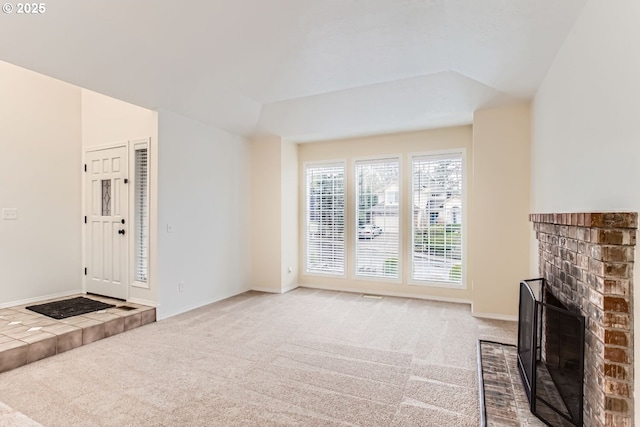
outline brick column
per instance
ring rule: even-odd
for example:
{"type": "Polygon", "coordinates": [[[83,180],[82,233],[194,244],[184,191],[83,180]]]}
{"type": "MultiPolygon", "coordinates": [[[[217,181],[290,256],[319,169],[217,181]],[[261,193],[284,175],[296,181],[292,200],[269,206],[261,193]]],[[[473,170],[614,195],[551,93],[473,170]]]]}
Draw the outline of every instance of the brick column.
{"type": "Polygon", "coordinates": [[[546,279],[553,295],[569,309],[586,317],[585,346],[584,425],[588,427],[631,427],[633,423],[633,269],[637,222],[637,213],[563,213],[559,214],[530,214],[539,244],[539,263],[540,275],[546,279]]]}

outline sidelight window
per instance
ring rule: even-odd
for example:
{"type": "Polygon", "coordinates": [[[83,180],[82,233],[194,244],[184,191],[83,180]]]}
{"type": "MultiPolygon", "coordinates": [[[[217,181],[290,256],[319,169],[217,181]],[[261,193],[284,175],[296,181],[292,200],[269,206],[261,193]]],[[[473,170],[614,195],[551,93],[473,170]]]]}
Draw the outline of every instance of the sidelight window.
{"type": "Polygon", "coordinates": [[[146,283],[148,279],[148,256],[149,228],[149,206],[148,171],[148,148],[135,148],[135,160],[134,205],[134,281],[146,283]]]}

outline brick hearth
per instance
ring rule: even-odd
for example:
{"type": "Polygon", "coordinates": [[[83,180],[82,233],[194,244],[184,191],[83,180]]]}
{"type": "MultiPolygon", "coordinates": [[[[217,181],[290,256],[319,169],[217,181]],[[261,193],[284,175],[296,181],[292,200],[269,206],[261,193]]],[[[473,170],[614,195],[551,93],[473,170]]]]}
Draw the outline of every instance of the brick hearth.
{"type": "Polygon", "coordinates": [[[539,267],[541,276],[547,280],[553,295],[570,310],[582,314],[586,319],[585,348],[584,425],[588,427],[633,426],[633,268],[637,223],[637,213],[562,213],[558,214],[530,214],[539,244],[539,267]]]}

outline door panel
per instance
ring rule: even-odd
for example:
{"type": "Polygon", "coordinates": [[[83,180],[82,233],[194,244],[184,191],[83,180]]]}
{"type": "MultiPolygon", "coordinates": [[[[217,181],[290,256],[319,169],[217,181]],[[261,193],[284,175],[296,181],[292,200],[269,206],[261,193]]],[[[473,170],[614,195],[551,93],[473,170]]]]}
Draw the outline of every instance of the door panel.
{"type": "Polygon", "coordinates": [[[128,295],[128,250],[129,246],[128,219],[128,187],[124,182],[127,170],[127,148],[123,146],[113,148],[86,152],[87,171],[86,176],[86,204],[87,208],[86,249],[87,270],[86,287],[87,292],[118,298],[126,299],[128,295]]]}

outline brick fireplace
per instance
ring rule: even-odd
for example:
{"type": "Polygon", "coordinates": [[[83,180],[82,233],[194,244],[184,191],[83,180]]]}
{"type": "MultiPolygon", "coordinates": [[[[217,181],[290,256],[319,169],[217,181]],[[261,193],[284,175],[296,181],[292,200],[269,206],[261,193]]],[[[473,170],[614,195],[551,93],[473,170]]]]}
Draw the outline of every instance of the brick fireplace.
{"type": "Polygon", "coordinates": [[[585,316],[584,425],[588,427],[631,427],[633,423],[633,268],[637,223],[637,213],[563,213],[559,214],[530,214],[539,244],[539,274],[546,279],[552,294],[570,310],[585,316]]]}

